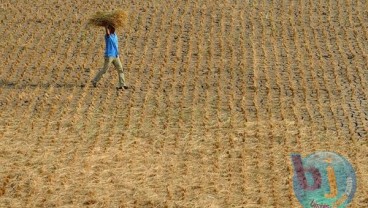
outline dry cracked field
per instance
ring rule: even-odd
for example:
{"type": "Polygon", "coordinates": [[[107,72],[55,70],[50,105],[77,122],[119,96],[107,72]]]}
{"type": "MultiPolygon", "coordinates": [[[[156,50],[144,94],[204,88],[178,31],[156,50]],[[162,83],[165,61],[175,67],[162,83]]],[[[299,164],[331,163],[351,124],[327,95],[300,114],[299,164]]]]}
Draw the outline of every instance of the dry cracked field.
{"type": "Polygon", "coordinates": [[[235,207],[262,208],[269,207],[292,208],[301,207],[293,191],[291,153],[299,153],[304,157],[317,151],[331,151],[343,155],[354,167],[357,178],[357,191],[349,207],[360,208],[368,207],[368,3],[364,0],[232,0],[215,1],[205,0],[151,1],[48,0],[1,0],[0,5],[0,63],[0,207],[235,207]],[[116,92],[117,75],[112,66],[95,89],[89,82],[103,65],[104,40],[102,28],[86,27],[86,20],[96,12],[115,9],[129,9],[131,16],[129,27],[118,31],[121,57],[127,80],[132,90],[116,92]]]}

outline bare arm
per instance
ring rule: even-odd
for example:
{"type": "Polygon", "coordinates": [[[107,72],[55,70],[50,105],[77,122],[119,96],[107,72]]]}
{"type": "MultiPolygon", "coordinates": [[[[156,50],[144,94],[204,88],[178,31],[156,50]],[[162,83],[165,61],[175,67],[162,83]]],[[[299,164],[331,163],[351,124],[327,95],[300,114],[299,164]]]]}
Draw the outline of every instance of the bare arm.
{"type": "Polygon", "coordinates": [[[108,35],[110,35],[110,31],[108,27],[106,25],[105,27],[106,35],[110,36],[108,35]]]}

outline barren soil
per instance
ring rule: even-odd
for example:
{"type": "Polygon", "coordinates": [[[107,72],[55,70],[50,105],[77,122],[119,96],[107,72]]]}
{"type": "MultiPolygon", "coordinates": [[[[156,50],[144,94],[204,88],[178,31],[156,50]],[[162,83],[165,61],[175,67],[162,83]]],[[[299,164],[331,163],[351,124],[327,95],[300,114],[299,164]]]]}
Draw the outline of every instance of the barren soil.
{"type": "Polygon", "coordinates": [[[299,153],[304,157],[317,151],[332,151],[340,154],[350,161],[356,172],[357,190],[350,207],[363,208],[368,206],[368,1],[362,0],[221,0],[176,1],[160,0],[109,1],[89,0],[72,1],[68,0],[1,0],[0,8],[0,207],[237,207],[260,208],[271,207],[290,208],[301,207],[293,191],[291,153],[299,153]],[[85,26],[89,17],[99,11],[108,11],[116,8],[130,11],[129,27],[117,29],[121,58],[127,80],[132,89],[116,92],[117,74],[112,66],[96,87],[89,82],[103,65],[104,41],[104,29],[85,26]]]}

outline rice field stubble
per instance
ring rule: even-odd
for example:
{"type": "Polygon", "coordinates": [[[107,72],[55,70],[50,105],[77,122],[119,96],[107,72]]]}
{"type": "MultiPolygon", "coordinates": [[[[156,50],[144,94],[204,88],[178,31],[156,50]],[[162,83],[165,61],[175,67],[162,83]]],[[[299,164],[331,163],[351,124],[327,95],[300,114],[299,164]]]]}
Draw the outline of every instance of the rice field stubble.
{"type": "Polygon", "coordinates": [[[331,151],[341,154],[351,162],[357,174],[357,191],[350,207],[368,207],[368,100],[368,72],[367,68],[368,34],[368,2],[363,0],[267,1],[211,1],[207,0],[193,1],[79,1],[14,1],[6,0],[1,2],[0,50],[2,66],[0,76],[0,207],[274,207],[302,207],[294,195],[292,179],[293,171],[290,154],[296,152],[304,156],[319,151],[331,151]],[[135,88],[116,93],[117,75],[112,66],[95,89],[89,83],[103,63],[104,31],[84,25],[88,18],[97,11],[107,11],[114,7],[132,11],[129,26],[125,31],[118,30],[121,58],[128,84],[135,88]]]}

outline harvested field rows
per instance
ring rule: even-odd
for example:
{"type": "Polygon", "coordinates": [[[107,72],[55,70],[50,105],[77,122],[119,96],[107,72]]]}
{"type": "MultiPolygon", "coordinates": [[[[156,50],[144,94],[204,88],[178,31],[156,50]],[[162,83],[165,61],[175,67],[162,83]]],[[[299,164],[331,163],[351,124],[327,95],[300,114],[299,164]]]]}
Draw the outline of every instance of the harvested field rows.
{"type": "Polygon", "coordinates": [[[0,2],[0,59],[1,65],[0,78],[0,207],[261,207],[301,207],[294,193],[291,153],[300,153],[303,157],[318,151],[331,151],[343,155],[354,167],[357,178],[357,190],[350,207],[361,208],[368,206],[368,2],[364,0],[286,0],[182,1],[156,0],[143,1],[53,0],[45,1],[5,0],[0,2]],[[118,30],[121,58],[127,81],[132,88],[126,91],[116,92],[117,75],[112,66],[95,89],[89,83],[103,64],[104,40],[104,29],[85,26],[87,19],[98,11],[107,11],[114,8],[129,10],[131,15],[129,26],[126,30],[118,30]]]}

